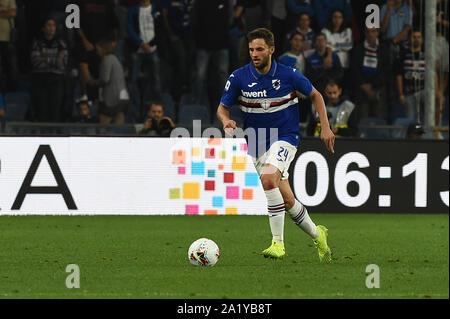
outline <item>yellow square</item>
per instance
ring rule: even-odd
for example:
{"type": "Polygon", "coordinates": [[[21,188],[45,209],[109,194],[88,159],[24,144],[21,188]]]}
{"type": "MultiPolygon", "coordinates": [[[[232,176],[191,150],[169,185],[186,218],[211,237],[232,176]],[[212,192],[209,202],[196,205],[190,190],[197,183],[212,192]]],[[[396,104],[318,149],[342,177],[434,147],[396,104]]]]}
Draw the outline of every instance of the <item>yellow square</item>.
{"type": "Polygon", "coordinates": [[[220,153],[220,158],[222,159],[226,159],[226,151],[222,150],[220,153]]]}
{"type": "Polygon", "coordinates": [[[199,199],[200,197],[200,183],[183,183],[183,199],[199,199]]]}
{"type": "Polygon", "coordinates": [[[192,156],[201,156],[201,148],[199,147],[193,147],[192,150],[192,156]]]}
{"type": "Polygon", "coordinates": [[[247,160],[246,156],[233,156],[232,166],[232,170],[245,170],[246,168],[246,160],[247,160]]]}
{"type": "Polygon", "coordinates": [[[170,189],[169,190],[169,198],[172,199],[179,199],[180,197],[180,188],[172,188],[170,189]]]}
{"type": "Polygon", "coordinates": [[[238,211],[236,207],[226,207],[225,214],[228,215],[237,215],[238,213],[238,211]]]}

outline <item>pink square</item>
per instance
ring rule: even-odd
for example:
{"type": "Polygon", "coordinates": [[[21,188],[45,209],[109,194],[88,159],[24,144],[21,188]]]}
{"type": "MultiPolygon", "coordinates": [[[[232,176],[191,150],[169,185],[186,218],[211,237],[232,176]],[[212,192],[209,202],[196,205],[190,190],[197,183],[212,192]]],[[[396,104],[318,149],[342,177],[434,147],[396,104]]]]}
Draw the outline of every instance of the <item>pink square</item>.
{"type": "Polygon", "coordinates": [[[186,167],[178,167],[178,174],[181,175],[185,175],[186,171],[186,167]]]}
{"type": "Polygon", "coordinates": [[[241,144],[241,151],[247,151],[248,149],[248,148],[247,144],[241,144]]]}
{"type": "Polygon", "coordinates": [[[229,199],[239,199],[239,186],[228,186],[226,189],[226,198],[229,199]]]}
{"type": "Polygon", "coordinates": [[[199,206],[197,205],[186,205],[186,210],[185,214],[188,215],[198,215],[199,213],[199,206]]]}

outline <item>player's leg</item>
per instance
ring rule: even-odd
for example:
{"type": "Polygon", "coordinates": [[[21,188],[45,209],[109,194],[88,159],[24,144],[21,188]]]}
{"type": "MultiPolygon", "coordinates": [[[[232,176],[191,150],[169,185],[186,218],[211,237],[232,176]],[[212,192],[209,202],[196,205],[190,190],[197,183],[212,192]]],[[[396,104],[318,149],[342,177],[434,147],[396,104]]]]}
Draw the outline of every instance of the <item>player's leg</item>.
{"type": "Polygon", "coordinates": [[[331,262],[331,251],[327,243],[328,229],[322,225],[316,226],[315,224],[311,219],[305,206],[296,199],[294,195],[287,179],[282,179],[280,182],[279,187],[285,202],[286,210],[295,224],[308,234],[313,239],[314,243],[318,250],[320,260],[324,262],[331,262]]]}
{"type": "Polygon", "coordinates": [[[281,244],[283,243],[285,208],[283,197],[280,191],[279,186],[281,175],[280,171],[274,166],[270,164],[266,164],[263,169],[263,173],[261,176],[261,182],[267,199],[269,220],[271,230],[272,234],[272,240],[281,244]]]}
{"type": "Polygon", "coordinates": [[[272,245],[267,249],[263,251],[263,255],[267,257],[281,258],[285,255],[284,242],[284,227],[285,207],[284,200],[279,188],[280,180],[281,182],[282,173],[285,169],[287,156],[283,155],[283,158],[278,159],[280,153],[286,154],[283,152],[289,144],[287,142],[279,141],[273,144],[268,151],[256,160],[255,166],[260,176],[261,182],[267,199],[268,207],[269,222],[272,234],[272,245]]]}
{"type": "Polygon", "coordinates": [[[288,180],[282,180],[279,187],[283,197],[286,206],[286,210],[295,224],[308,234],[311,238],[316,239],[319,234],[317,228],[315,224],[311,219],[305,206],[298,201],[295,197],[292,191],[288,180]]]}

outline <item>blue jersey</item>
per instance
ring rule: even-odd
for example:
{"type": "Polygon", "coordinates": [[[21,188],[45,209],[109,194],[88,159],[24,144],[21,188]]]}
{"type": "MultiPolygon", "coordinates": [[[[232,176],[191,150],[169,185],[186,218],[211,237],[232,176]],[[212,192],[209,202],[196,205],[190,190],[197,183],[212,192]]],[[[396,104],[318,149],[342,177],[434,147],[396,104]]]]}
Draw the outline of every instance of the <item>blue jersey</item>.
{"type": "Polygon", "coordinates": [[[246,136],[250,155],[257,157],[261,155],[277,140],[283,140],[297,147],[300,140],[300,128],[297,91],[307,96],[311,95],[313,88],[311,82],[297,70],[278,63],[273,59],[270,71],[263,75],[257,72],[252,62],[238,69],[231,74],[227,82],[222,96],[221,103],[228,108],[238,104],[242,112],[244,129],[253,128],[256,133],[256,145],[252,145],[253,141],[246,136]],[[271,139],[270,128],[278,128],[278,136],[276,140],[271,139]],[[265,138],[260,136],[265,130],[265,138]],[[258,156],[253,153],[257,152],[258,156]]]}

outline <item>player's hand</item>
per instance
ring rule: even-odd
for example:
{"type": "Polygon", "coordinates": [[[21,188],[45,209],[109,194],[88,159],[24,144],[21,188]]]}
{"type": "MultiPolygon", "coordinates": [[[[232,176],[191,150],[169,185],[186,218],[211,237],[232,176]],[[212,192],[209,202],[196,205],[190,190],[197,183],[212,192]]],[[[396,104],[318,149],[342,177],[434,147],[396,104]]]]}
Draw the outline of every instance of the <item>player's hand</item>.
{"type": "Polygon", "coordinates": [[[399,101],[403,106],[406,105],[407,101],[405,96],[403,94],[399,96],[399,101]]]}
{"type": "Polygon", "coordinates": [[[334,153],[334,148],[335,136],[334,134],[329,127],[326,127],[322,126],[321,134],[321,138],[328,150],[332,153],[334,153]]]}
{"type": "Polygon", "coordinates": [[[233,120],[227,120],[223,122],[223,128],[226,134],[230,136],[233,134],[234,129],[236,129],[236,122],[233,120]]]}

